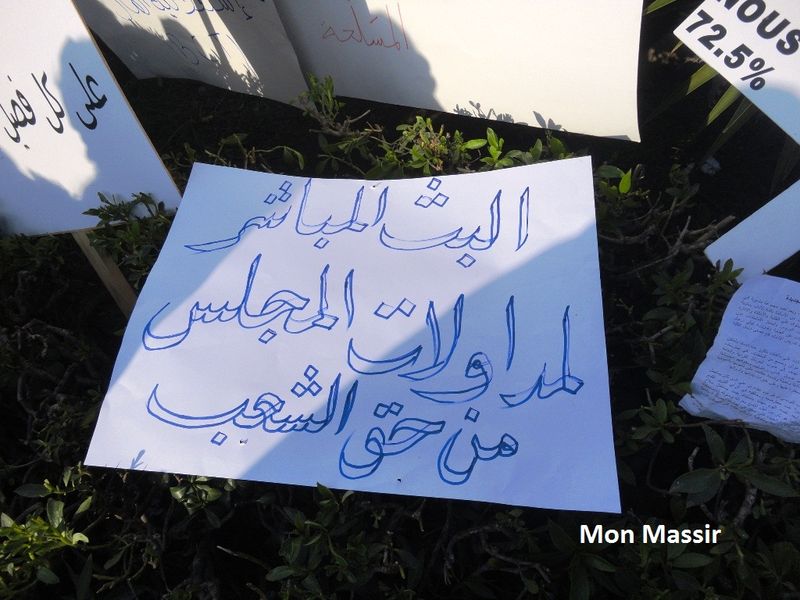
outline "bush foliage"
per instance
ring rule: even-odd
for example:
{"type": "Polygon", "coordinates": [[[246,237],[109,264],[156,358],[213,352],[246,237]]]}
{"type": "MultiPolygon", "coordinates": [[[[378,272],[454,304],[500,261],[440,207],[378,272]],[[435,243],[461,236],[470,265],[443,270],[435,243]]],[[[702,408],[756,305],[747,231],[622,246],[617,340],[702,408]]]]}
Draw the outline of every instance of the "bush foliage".
{"type": "MultiPolygon", "coordinates": [[[[713,270],[701,252],[729,220],[710,218],[692,167],[677,164],[650,178],[639,165],[626,169],[603,163],[594,171],[615,437],[624,514],[606,515],[526,509],[480,503],[336,491],[189,476],[88,468],[81,465],[125,323],[68,236],[0,239],[0,390],[4,415],[0,423],[0,598],[272,598],[295,599],[360,598],[649,598],[795,598],[800,595],[799,510],[800,473],[794,447],[738,423],[692,419],[676,405],[714,337],[738,273],[730,263],[713,270]],[[645,522],[680,529],[710,524],[724,530],[717,544],[578,544],[579,525],[640,528],[645,522]]],[[[183,182],[193,160],[266,170],[276,163],[285,172],[377,178],[405,177],[496,169],[573,156],[564,139],[549,134],[522,147],[511,147],[490,127],[480,136],[466,136],[422,115],[393,129],[348,116],[330,81],[316,81],[302,103],[315,134],[316,151],[298,152],[288,142],[260,149],[242,133],[225,133],[216,144],[195,148],[187,141],[163,154],[176,179],[183,182]]],[[[115,259],[136,290],[141,288],[162,244],[172,217],[145,195],[129,201],[104,198],[92,242],[115,259]]]]}

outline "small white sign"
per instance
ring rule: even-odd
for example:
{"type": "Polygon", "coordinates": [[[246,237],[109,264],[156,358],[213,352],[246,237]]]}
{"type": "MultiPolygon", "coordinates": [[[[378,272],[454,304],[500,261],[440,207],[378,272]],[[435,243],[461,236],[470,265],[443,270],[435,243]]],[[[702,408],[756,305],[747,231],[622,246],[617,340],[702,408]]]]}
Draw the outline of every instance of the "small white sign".
{"type": "Polygon", "coordinates": [[[176,207],[180,199],[178,191],[121,92],[73,6],[68,0],[29,0],[23,9],[7,11],[0,26],[0,55],[6,58],[0,66],[0,231],[7,233],[40,234],[94,227],[98,219],[81,214],[86,210],[99,205],[98,193],[130,199],[133,193],[147,192],[170,207],[176,207]]]}
{"type": "Polygon", "coordinates": [[[796,141],[800,144],[800,3],[795,0],[705,0],[693,14],[675,30],[675,34],[702,59],[724,77],[796,141]]]}
{"type": "Polygon", "coordinates": [[[760,276],[747,281],[733,296],[726,310],[714,344],[692,381],[692,392],[681,401],[681,406],[693,415],[710,418],[741,420],[753,428],[765,430],[786,441],[800,442],[800,283],[770,276],[760,276]]]}
{"type": "Polygon", "coordinates": [[[758,276],[776,266],[800,250],[800,182],[797,182],[706,248],[705,253],[714,264],[718,261],[722,264],[729,259],[733,259],[734,266],[743,270],[738,279],[742,281],[758,276]]]}
{"type": "Polygon", "coordinates": [[[131,317],[87,457],[87,464],[341,488],[579,510],[618,512],[619,502],[611,422],[590,159],[583,158],[484,173],[386,181],[307,179],[196,164],[175,222],[131,317]]]}

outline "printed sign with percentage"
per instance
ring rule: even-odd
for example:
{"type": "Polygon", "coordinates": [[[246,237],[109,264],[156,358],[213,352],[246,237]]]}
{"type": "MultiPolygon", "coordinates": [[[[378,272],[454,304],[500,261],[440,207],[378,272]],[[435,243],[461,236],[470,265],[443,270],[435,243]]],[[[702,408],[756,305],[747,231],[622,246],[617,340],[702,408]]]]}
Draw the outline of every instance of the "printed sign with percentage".
{"type": "Polygon", "coordinates": [[[716,70],[800,144],[800,3],[795,0],[705,0],[693,14],[675,30],[675,34],[704,61],[716,70]]]}

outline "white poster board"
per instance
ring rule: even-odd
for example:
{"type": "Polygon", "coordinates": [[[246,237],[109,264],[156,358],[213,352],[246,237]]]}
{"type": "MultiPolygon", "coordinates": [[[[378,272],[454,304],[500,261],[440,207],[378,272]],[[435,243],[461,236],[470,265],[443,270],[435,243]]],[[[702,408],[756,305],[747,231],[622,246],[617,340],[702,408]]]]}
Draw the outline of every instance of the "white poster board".
{"type": "Polygon", "coordinates": [[[733,296],[726,310],[714,344],[692,381],[692,392],[681,401],[681,406],[693,415],[711,418],[739,420],[754,428],[765,430],[782,439],[796,443],[800,442],[800,283],[772,276],[760,276],[748,280],[733,296]]]}
{"type": "Polygon", "coordinates": [[[194,79],[230,90],[262,96],[285,102],[295,100],[306,87],[298,62],[272,0],[231,0],[227,1],[191,0],[174,0],[154,2],[138,0],[74,0],[88,24],[139,79],[157,76],[194,79]]]}
{"type": "Polygon", "coordinates": [[[641,3],[637,0],[510,0],[499,5],[471,0],[398,0],[390,3],[374,0],[247,0],[213,3],[206,0],[175,0],[149,3],[136,0],[76,0],[90,25],[140,78],[155,75],[192,78],[231,89],[290,102],[305,88],[299,72],[333,77],[337,94],[593,135],[639,141],[637,114],[637,80],[641,3]]]}
{"type": "Polygon", "coordinates": [[[87,464],[331,487],[579,510],[614,511],[620,510],[611,423],[598,263],[591,162],[582,158],[486,173],[389,181],[307,179],[196,164],[174,224],[130,320],[87,457],[87,464]]]}
{"type": "Polygon", "coordinates": [[[0,53],[5,58],[0,69],[0,229],[8,233],[40,234],[92,227],[98,220],[81,213],[99,204],[98,193],[117,195],[129,201],[133,193],[146,192],[173,208],[180,200],[179,193],[126,101],[71,3],[67,0],[29,0],[23,10],[9,10],[0,25],[0,53]]]}
{"type": "Polygon", "coordinates": [[[758,276],[776,266],[800,250],[800,182],[797,182],[706,248],[705,253],[712,263],[719,261],[722,265],[728,259],[733,259],[734,266],[743,270],[737,279],[744,281],[758,276]]]}
{"type": "Polygon", "coordinates": [[[706,0],[698,8],[674,33],[701,58],[724,77],[796,141],[800,144],[800,3],[795,0],[706,0]]]}
{"type": "Polygon", "coordinates": [[[639,141],[637,103],[637,72],[642,3],[638,0],[509,0],[498,4],[473,0],[399,0],[388,2],[373,0],[275,0],[304,69],[320,77],[331,74],[338,94],[392,103],[522,123],[559,130],[639,141]]]}

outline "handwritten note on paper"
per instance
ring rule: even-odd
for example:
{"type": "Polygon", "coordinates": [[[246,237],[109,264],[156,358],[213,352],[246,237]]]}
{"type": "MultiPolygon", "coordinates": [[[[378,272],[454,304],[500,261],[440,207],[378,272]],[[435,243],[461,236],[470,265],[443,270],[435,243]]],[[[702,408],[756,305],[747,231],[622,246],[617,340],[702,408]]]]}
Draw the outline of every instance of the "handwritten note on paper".
{"type": "Polygon", "coordinates": [[[583,158],[487,173],[389,181],[307,179],[196,164],[171,232],[132,315],[88,454],[88,464],[335,487],[568,509],[618,511],[619,504],[611,428],[590,159],[583,158]]]}
{"type": "Polygon", "coordinates": [[[800,237],[798,233],[798,223],[800,223],[800,182],[797,182],[706,248],[705,252],[710,261],[723,263],[728,259],[733,259],[735,267],[744,269],[738,278],[741,282],[759,276],[764,272],[776,266],[800,250],[800,237]]]}
{"type": "Polygon", "coordinates": [[[536,0],[509,0],[500,5],[473,0],[397,0],[390,2],[374,0],[274,0],[304,68],[319,76],[332,75],[339,94],[393,103],[602,136],[639,140],[636,97],[641,2],[636,0],[536,0]]]}
{"type": "Polygon", "coordinates": [[[716,341],[692,381],[692,393],[684,397],[680,405],[693,415],[712,418],[739,419],[755,428],[765,430],[787,441],[800,442],[800,284],[786,279],[767,276],[761,276],[747,281],[734,295],[726,311],[716,341]]]}
{"type": "Polygon", "coordinates": [[[99,204],[98,193],[117,194],[127,198],[134,193],[147,191],[173,208],[179,202],[179,193],[117,86],[74,8],[68,0],[30,0],[23,10],[11,11],[0,27],[0,54],[15,59],[4,61],[0,69],[0,231],[33,234],[88,228],[96,224],[96,219],[81,213],[99,204]]]}
{"type": "Polygon", "coordinates": [[[226,0],[176,0],[152,2],[133,0],[74,0],[89,25],[138,78],[160,76],[189,78],[239,92],[263,96],[286,102],[294,100],[306,87],[298,61],[272,1],[226,0]]]}
{"type": "Polygon", "coordinates": [[[701,58],[724,77],[796,141],[800,143],[800,17],[800,4],[795,0],[706,0],[698,8],[674,33],[701,58]]]}

